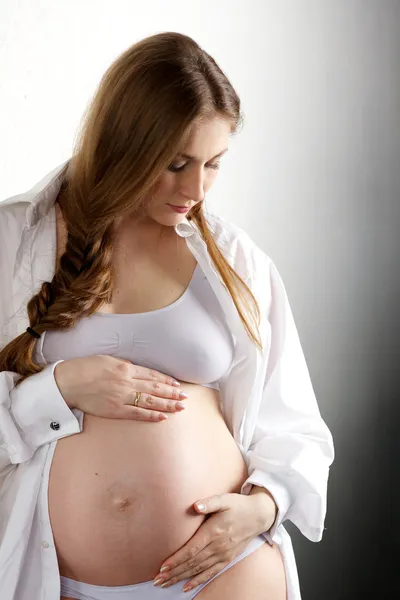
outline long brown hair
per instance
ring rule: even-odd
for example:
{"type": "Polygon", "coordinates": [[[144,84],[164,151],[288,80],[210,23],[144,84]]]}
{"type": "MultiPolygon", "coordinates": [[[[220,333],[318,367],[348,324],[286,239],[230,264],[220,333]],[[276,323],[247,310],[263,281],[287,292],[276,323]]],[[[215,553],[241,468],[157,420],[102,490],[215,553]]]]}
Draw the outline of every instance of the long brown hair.
{"type": "MultiPolygon", "coordinates": [[[[122,217],[142,210],[159,177],[174,159],[195,123],[216,116],[227,120],[231,125],[231,135],[235,134],[243,120],[240,110],[240,99],[225,75],[210,55],[188,36],[173,32],[163,32],[143,39],[126,50],[108,68],[84,117],[60,193],[60,202],[68,233],[65,251],[61,257],[52,281],[43,283],[39,291],[28,302],[27,309],[30,325],[39,335],[46,330],[69,329],[82,317],[91,315],[105,302],[111,302],[113,291],[113,244],[116,222],[122,217]]],[[[260,311],[255,297],[243,280],[228,263],[218,247],[206,222],[201,203],[197,203],[187,216],[195,221],[213,262],[230,293],[246,330],[258,347],[262,348],[259,335],[260,311]]],[[[29,375],[40,372],[44,367],[34,360],[35,339],[25,331],[0,351],[0,371],[14,371],[21,375],[19,383],[29,375]]]]}

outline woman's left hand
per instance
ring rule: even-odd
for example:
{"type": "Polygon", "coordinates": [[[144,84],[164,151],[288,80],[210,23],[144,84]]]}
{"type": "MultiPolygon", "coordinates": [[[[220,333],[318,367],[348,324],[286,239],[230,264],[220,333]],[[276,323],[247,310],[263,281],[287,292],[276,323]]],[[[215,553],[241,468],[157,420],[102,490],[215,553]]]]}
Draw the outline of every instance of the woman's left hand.
{"type": "Polygon", "coordinates": [[[193,506],[199,514],[207,514],[214,513],[207,518],[188,542],[161,565],[160,572],[156,577],[155,581],[162,579],[157,585],[161,585],[165,588],[182,580],[196,576],[184,586],[184,591],[191,589],[207,581],[221,571],[227,564],[244,551],[251,539],[269,528],[273,523],[275,516],[272,506],[270,520],[265,514],[265,503],[262,508],[256,495],[246,495],[235,493],[226,493],[199,501],[206,505],[204,510],[199,509],[196,502],[193,506]],[[166,566],[170,568],[166,571],[161,571],[166,566]]]}

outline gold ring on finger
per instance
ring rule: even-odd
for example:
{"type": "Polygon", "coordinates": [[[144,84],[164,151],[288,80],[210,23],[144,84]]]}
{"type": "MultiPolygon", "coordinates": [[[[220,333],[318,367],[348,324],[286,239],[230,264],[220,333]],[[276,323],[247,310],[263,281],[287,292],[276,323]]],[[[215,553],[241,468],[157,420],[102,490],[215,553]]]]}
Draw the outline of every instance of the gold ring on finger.
{"type": "Polygon", "coordinates": [[[141,394],[141,392],[136,392],[135,394],[135,398],[133,404],[133,406],[136,406],[137,408],[141,394]]]}

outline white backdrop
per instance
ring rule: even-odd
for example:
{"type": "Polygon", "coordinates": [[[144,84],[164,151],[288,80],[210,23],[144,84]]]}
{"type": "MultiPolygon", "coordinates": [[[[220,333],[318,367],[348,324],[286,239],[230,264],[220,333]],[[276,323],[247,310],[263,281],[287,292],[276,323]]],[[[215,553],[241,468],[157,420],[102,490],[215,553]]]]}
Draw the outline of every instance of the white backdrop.
{"type": "MultiPolygon", "coordinates": [[[[171,30],[189,34],[214,56],[241,96],[245,120],[244,128],[232,142],[219,176],[206,201],[208,206],[246,229],[253,238],[274,259],[285,282],[323,415],[335,436],[337,457],[331,478],[326,538],[318,550],[295,540],[300,551],[299,571],[309,597],[339,599],[329,565],[339,547],[338,530],[354,527],[353,518],[357,513],[360,531],[368,529],[371,510],[360,508],[357,474],[370,472],[374,457],[377,412],[393,395],[391,387],[398,369],[398,276],[400,209],[400,70],[399,66],[400,2],[396,0],[225,0],[180,1],[84,0],[0,0],[0,199],[26,190],[46,173],[69,157],[79,120],[105,69],[120,53],[137,40],[157,32],[171,30]],[[316,564],[321,587],[316,586],[316,564]]],[[[370,577],[363,568],[362,578],[370,577]]],[[[376,473],[383,473],[376,462],[376,473]]]]}

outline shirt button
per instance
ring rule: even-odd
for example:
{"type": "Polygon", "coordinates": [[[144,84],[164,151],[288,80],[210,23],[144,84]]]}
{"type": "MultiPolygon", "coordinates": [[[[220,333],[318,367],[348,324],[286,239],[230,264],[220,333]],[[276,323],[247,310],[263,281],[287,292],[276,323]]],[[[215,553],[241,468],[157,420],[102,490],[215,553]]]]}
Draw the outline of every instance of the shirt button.
{"type": "Polygon", "coordinates": [[[54,430],[59,430],[60,428],[60,423],[56,421],[52,421],[50,425],[50,427],[54,430]]]}
{"type": "Polygon", "coordinates": [[[47,549],[48,547],[49,549],[49,544],[46,542],[42,542],[42,547],[47,549]]]}

